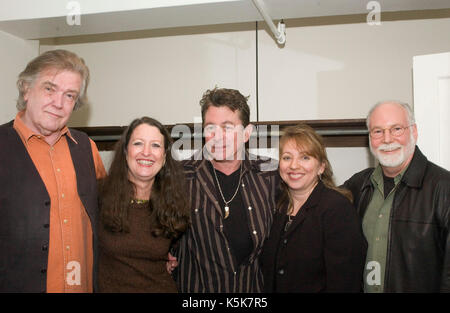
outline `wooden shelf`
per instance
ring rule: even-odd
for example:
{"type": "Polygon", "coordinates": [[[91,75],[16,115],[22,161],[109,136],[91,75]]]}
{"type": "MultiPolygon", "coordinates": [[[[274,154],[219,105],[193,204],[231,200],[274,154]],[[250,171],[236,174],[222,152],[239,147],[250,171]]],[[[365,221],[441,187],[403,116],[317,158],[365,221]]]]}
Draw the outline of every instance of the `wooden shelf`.
{"type": "MultiPolygon", "coordinates": [[[[310,120],[278,121],[256,122],[251,123],[256,126],[256,131],[253,132],[252,136],[256,136],[257,139],[267,141],[267,146],[271,146],[271,137],[282,134],[283,130],[287,127],[302,123],[307,124],[316,130],[324,139],[326,147],[368,147],[368,133],[364,119],[336,119],[332,120],[310,120]]],[[[86,133],[90,138],[96,142],[97,146],[100,151],[109,151],[114,150],[114,146],[127,126],[102,126],[100,127],[73,127],[86,133]]],[[[177,137],[173,137],[174,141],[179,140],[191,140],[191,147],[193,147],[194,133],[194,123],[188,123],[184,124],[165,125],[171,134],[173,128],[177,125],[186,125],[190,130],[191,136],[184,139],[177,137]]],[[[200,134],[195,134],[195,136],[200,136],[200,134]]]]}

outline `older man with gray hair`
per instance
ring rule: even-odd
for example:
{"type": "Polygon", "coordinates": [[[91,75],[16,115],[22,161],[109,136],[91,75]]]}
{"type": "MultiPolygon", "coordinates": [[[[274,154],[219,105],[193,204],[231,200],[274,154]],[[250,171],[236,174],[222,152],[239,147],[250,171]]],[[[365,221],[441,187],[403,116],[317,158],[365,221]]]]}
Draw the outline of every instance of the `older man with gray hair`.
{"type": "Polygon", "coordinates": [[[350,189],[354,197],[354,203],[362,220],[363,230],[369,245],[364,276],[364,292],[450,292],[450,238],[449,234],[450,206],[450,172],[428,161],[416,145],[418,132],[413,113],[408,104],[395,101],[384,101],[376,104],[370,111],[367,118],[367,125],[369,132],[370,150],[379,163],[375,168],[370,168],[357,173],[344,183],[344,187],[350,189]]]}
{"type": "Polygon", "coordinates": [[[17,105],[18,112],[14,120],[0,127],[0,292],[93,292],[96,281],[97,210],[97,179],[106,175],[96,144],[85,134],[66,126],[73,111],[87,102],[87,88],[89,80],[89,70],[84,61],[74,53],[64,50],[51,50],[43,53],[31,61],[19,75],[17,83],[19,94],[17,105]]]}

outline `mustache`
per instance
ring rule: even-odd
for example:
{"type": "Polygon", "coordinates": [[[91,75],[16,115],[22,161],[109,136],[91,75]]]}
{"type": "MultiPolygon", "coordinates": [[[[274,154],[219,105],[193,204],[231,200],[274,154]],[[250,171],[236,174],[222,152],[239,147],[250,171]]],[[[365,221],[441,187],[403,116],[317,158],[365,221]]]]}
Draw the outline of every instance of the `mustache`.
{"type": "Polygon", "coordinates": [[[392,151],[403,147],[401,144],[397,143],[392,143],[390,144],[384,144],[380,145],[377,149],[379,151],[392,151]]]}

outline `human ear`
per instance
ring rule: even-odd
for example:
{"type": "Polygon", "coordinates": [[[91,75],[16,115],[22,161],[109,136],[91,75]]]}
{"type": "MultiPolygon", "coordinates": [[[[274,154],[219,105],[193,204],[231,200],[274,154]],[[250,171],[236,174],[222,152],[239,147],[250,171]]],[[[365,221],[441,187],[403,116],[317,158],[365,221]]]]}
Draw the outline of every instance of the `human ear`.
{"type": "Polygon", "coordinates": [[[245,127],[244,132],[244,142],[248,142],[249,139],[253,131],[253,125],[251,124],[249,124],[245,127]]]}

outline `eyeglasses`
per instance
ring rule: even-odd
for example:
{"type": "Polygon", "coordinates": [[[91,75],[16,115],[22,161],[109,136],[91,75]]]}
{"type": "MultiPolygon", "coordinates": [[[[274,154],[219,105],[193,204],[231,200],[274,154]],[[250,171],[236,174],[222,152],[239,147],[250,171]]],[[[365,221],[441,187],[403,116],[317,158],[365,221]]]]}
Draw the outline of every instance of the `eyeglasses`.
{"type": "Polygon", "coordinates": [[[402,136],[405,130],[406,129],[410,127],[415,124],[412,124],[405,127],[404,127],[397,125],[394,126],[390,128],[375,128],[370,131],[370,136],[374,139],[378,139],[383,137],[384,135],[385,130],[389,130],[390,134],[395,137],[399,137],[402,136]]]}

